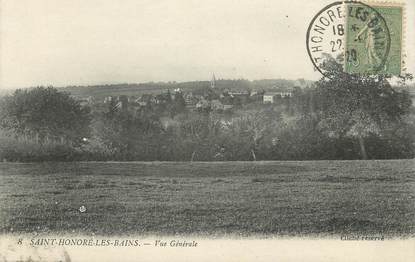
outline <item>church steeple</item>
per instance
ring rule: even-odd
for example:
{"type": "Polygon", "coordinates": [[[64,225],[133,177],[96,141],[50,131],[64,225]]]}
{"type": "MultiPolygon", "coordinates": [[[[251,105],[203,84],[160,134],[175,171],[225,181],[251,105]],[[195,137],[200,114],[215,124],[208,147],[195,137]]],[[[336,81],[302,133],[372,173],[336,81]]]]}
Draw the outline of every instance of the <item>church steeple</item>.
{"type": "Polygon", "coordinates": [[[215,82],[216,80],[215,75],[213,72],[212,78],[210,82],[210,86],[212,89],[215,88],[215,82]]]}

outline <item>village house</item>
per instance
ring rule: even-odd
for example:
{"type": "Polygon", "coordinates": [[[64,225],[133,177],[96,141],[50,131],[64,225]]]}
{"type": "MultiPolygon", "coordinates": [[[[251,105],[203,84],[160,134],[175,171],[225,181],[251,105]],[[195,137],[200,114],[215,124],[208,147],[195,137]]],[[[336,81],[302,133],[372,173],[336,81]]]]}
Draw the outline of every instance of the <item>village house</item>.
{"type": "Polygon", "coordinates": [[[215,99],[216,100],[212,100],[210,104],[212,110],[220,111],[224,110],[224,106],[219,100],[215,99]]]}
{"type": "Polygon", "coordinates": [[[263,103],[265,104],[270,103],[274,103],[274,99],[276,95],[275,93],[268,92],[264,94],[263,97],[263,103]]]}
{"type": "Polygon", "coordinates": [[[145,106],[149,104],[150,103],[154,103],[155,101],[154,97],[152,96],[154,95],[148,94],[144,94],[142,95],[134,101],[140,106],[145,106]]]}
{"type": "Polygon", "coordinates": [[[111,96],[108,96],[104,98],[104,103],[110,103],[114,101],[115,101],[115,97],[111,96]]]}
{"type": "Polygon", "coordinates": [[[135,103],[139,106],[147,106],[148,102],[148,101],[141,100],[140,98],[139,98],[135,100],[135,103]]]}
{"type": "Polygon", "coordinates": [[[227,93],[232,97],[249,97],[250,95],[251,94],[247,91],[228,91],[227,93]]]}
{"type": "Polygon", "coordinates": [[[163,94],[159,94],[155,96],[155,103],[158,104],[164,104],[168,102],[169,101],[171,101],[171,94],[169,93],[161,93],[163,94]]]}
{"type": "Polygon", "coordinates": [[[186,93],[185,92],[184,97],[186,108],[191,109],[191,108],[195,108],[196,104],[197,104],[198,100],[196,96],[195,97],[191,91],[190,93],[186,93]]]}
{"type": "Polygon", "coordinates": [[[118,95],[117,103],[116,101],[115,107],[119,109],[123,109],[124,110],[128,108],[128,106],[129,100],[127,96],[123,95],[119,96],[118,95]]]}
{"type": "Polygon", "coordinates": [[[263,100],[263,96],[265,92],[264,91],[260,91],[260,92],[255,91],[250,93],[250,101],[257,102],[262,102],[263,100]]]}
{"type": "Polygon", "coordinates": [[[290,88],[284,89],[280,88],[282,89],[278,89],[271,91],[273,92],[268,92],[264,93],[263,98],[263,102],[264,104],[271,103],[275,103],[277,98],[288,98],[292,97],[293,93],[293,90],[290,88]]]}
{"type": "Polygon", "coordinates": [[[73,98],[78,101],[81,106],[87,106],[91,105],[94,101],[93,97],[91,96],[84,97],[70,96],[73,98]]]}

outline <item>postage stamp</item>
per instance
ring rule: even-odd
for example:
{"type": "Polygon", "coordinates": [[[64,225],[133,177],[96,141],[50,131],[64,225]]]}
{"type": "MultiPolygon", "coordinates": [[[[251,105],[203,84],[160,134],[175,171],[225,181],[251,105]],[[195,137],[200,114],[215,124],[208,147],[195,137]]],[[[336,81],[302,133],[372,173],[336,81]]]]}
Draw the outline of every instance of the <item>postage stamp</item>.
{"type": "Polygon", "coordinates": [[[369,6],[359,3],[350,3],[347,8],[346,25],[347,29],[346,34],[345,67],[345,71],[351,73],[373,73],[399,75],[401,72],[402,54],[402,6],[380,5],[375,6],[373,5],[369,6]]]}
{"type": "Polygon", "coordinates": [[[402,62],[403,9],[403,5],[392,5],[384,3],[369,4],[353,1],[334,2],[325,7],[314,17],[309,26],[307,33],[307,50],[315,68],[325,75],[327,58],[334,60],[343,67],[344,72],[359,74],[386,74],[397,75],[401,74],[403,61],[402,62]]]}

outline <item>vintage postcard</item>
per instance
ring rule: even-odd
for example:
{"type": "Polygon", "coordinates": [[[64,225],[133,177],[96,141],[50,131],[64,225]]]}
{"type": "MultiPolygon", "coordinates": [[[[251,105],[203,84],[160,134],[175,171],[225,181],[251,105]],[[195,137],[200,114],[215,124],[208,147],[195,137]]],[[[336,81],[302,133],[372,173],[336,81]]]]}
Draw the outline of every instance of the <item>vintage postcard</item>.
{"type": "Polygon", "coordinates": [[[415,2],[411,0],[394,1],[270,0],[129,0],[117,1],[95,0],[0,0],[0,261],[265,261],[282,262],[305,261],[415,261],[415,41],[415,2]]]}

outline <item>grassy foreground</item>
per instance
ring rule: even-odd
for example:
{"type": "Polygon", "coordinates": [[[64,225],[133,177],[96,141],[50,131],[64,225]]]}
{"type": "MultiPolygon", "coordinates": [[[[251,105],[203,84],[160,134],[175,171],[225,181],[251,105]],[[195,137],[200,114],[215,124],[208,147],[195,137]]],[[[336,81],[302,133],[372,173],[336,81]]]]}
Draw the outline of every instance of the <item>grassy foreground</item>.
{"type": "Polygon", "coordinates": [[[269,162],[153,163],[109,163],[93,162],[63,163],[0,163],[0,233],[63,233],[109,235],[154,234],[158,235],[193,234],[210,236],[239,235],[320,235],[364,234],[394,236],[415,236],[415,160],[395,160],[390,161],[337,161],[269,162]],[[86,211],[82,213],[78,209],[85,205],[86,211]]]}

